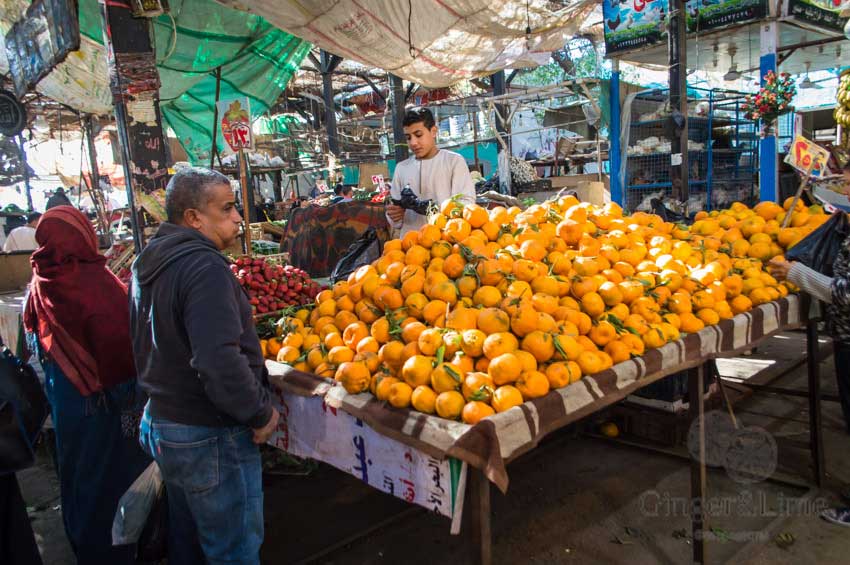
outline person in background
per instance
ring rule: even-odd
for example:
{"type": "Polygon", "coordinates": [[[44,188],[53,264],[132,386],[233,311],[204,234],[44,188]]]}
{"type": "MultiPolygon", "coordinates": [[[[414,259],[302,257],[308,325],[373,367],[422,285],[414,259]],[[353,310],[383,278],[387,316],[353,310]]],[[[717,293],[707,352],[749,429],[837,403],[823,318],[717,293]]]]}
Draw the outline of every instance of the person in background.
{"type": "Polygon", "coordinates": [[[38,356],[45,372],[45,383],[56,439],[56,458],[60,483],[62,515],[66,533],[78,563],[89,565],[131,564],[135,562],[135,546],[112,546],[112,523],[120,498],[151,461],[138,444],[138,427],[144,399],[137,391],[130,337],[126,288],[106,266],[106,259],[98,253],[97,239],[91,224],[79,210],[68,206],[59,206],[42,215],[35,236],[39,246],[31,258],[33,276],[23,318],[31,350],[38,356]]]}
{"type": "Polygon", "coordinates": [[[169,562],[177,564],[212,563],[258,564],[264,529],[263,516],[262,467],[258,444],[265,443],[277,426],[279,416],[270,399],[263,356],[248,300],[221,252],[237,239],[241,223],[229,179],[216,171],[192,167],[179,170],[168,183],[165,203],[167,218],[133,265],[130,309],[134,352],[142,386],[150,397],[141,424],[141,441],[158,463],[165,483],[169,508],[169,562]]]}
{"type": "MultiPolygon", "coordinates": [[[[847,433],[850,434],[850,238],[846,238],[842,245],[833,266],[833,277],[826,276],[798,262],[789,262],[782,259],[773,259],[769,265],[769,271],[778,281],[787,280],[809,294],[827,304],[826,318],[833,341],[835,370],[841,407],[844,416],[847,433]]],[[[850,507],[829,508],[821,512],[821,517],[830,522],[840,525],[850,527],[850,507]]],[[[843,168],[846,191],[850,201],[850,163],[843,168]]],[[[846,494],[845,498],[850,499],[846,494]]]]}
{"type": "MultiPolygon", "coordinates": [[[[438,131],[433,115],[428,108],[410,110],[404,115],[403,126],[408,145],[414,155],[396,165],[391,190],[392,199],[400,200],[403,187],[409,185],[416,196],[422,200],[431,200],[438,206],[444,201],[455,196],[460,196],[462,203],[473,204],[476,198],[475,187],[465,160],[460,154],[438,148],[436,144],[438,131]]],[[[411,210],[406,210],[388,200],[387,215],[393,228],[401,230],[401,236],[412,230],[417,230],[426,223],[426,216],[411,210]]]]}
{"type": "Polygon", "coordinates": [[[27,215],[27,224],[14,229],[10,233],[3,246],[3,252],[26,251],[32,251],[38,248],[38,244],[35,237],[37,225],[43,214],[34,212],[27,215]]]}
{"type": "Polygon", "coordinates": [[[348,202],[353,201],[353,189],[350,185],[348,186],[344,185],[340,183],[335,186],[334,189],[335,196],[331,200],[330,204],[334,204],[342,202],[348,202]]]}
{"type": "Polygon", "coordinates": [[[63,187],[57,187],[52,196],[48,200],[46,204],[46,210],[49,210],[55,207],[64,205],[71,206],[72,204],[70,200],[67,196],[63,187]]]}

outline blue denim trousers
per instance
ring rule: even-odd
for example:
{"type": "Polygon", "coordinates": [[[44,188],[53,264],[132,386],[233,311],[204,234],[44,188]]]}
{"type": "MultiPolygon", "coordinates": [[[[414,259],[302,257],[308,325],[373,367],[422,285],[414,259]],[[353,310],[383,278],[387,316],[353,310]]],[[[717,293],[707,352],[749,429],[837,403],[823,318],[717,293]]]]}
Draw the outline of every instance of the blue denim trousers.
{"type": "Polygon", "coordinates": [[[140,442],[158,463],[165,483],[169,510],[169,564],[178,565],[211,564],[259,564],[259,552],[264,533],[263,516],[262,469],[259,447],[253,443],[253,431],[246,427],[224,427],[220,428],[184,425],[161,419],[152,419],[146,407],[140,427],[140,442]]]}

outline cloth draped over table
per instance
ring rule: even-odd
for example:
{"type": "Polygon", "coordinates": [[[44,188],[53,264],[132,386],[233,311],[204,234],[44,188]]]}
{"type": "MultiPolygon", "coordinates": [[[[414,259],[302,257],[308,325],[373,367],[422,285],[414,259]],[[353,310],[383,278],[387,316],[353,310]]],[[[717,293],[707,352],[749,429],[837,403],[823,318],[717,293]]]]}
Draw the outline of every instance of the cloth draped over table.
{"type": "Polygon", "coordinates": [[[290,253],[290,263],[309,273],[313,277],[328,277],[339,260],[353,243],[370,227],[376,227],[379,240],[386,241],[390,238],[390,230],[385,213],[385,204],[379,203],[349,201],[327,206],[309,205],[293,209],[289,216],[287,232],[280,251],[290,253]]]}
{"type": "Polygon", "coordinates": [[[456,457],[479,469],[505,493],[508,487],[506,464],[532,449],[549,433],[575,422],[625,398],[641,387],[711,359],[731,356],[756,346],[772,334],[804,325],[808,317],[808,301],[791,294],[786,298],[756,307],[751,311],[708,327],[594,375],[587,376],[569,386],[551,391],[546,395],[485,419],[473,426],[428,415],[408,409],[396,409],[366,393],[352,395],[330,381],[314,375],[292,370],[289,366],[268,361],[270,383],[285,391],[306,396],[323,396],[326,406],[344,410],[382,434],[408,444],[437,458],[456,457]]]}

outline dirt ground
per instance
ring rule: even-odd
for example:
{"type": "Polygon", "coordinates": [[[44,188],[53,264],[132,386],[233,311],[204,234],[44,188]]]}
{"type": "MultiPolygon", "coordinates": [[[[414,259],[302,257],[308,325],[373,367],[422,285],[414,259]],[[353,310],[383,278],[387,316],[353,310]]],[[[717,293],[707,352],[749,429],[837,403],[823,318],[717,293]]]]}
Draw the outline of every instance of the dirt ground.
{"type": "MultiPolygon", "coordinates": [[[[689,515],[690,467],[686,459],[651,450],[637,442],[629,446],[583,433],[596,428],[594,423],[554,434],[538,449],[508,466],[510,485],[507,496],[492,488],[494,563],[616,563],[645,564],[690,562],[692,552],[689,515]]],[[[774,441],[778,455],[774,478],[784,477],[797,483],[796,487],[770,480],[749,483],[719,467],[708,469],[708,563],[765,564],[841,563],[850,555],[850,531],[819,520],[817,511],[839,503],[837,492],[850,482],[850,453],[839,404],[823,401],[824,440],[828,484],[822,491],[812,487],[811,459],[808,450],[808,406],[805,398],[760,393],[735,405],[735,414],[742,426],[763,428],[774,441]]],[[[363,485],[356,479],[322,464],[307,476],[267,475],[265,479],[266,540],[262,550],[262,563],[392,564],[471,563],[469,527],[456,536],[449,535],[449,522],[363,485]]],[[[45,563],[61,565],[75,563],[62,528],[56,477],[47,456],[36,467],[18,475],[45,563]]],[[[792,331],[772,339],[754,355],[720,363],[720,373],[745,378],[760,367],[790,365],[805,352],[804,334],[792,331]]],[[[805,364],[773,384],[806,390],[805,364]]],[[[830,358],[821,365],[823,393],[836,394],[834,367],[830,358]]]]}

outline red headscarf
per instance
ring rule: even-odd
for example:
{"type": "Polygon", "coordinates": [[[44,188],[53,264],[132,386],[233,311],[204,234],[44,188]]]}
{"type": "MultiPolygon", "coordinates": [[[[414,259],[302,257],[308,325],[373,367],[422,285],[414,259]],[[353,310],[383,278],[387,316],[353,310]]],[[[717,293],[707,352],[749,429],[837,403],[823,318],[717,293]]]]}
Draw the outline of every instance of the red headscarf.
{"type": "Polygon", "coordinates": [[[82,395],[86,396],[133,378],[135,373],[129,330],[129,312],[126,288],[106,266],[106,258],[98,253],[96,235],[88,219],[78,210],[70,206],[60,206],[48,210],[40,219],[35,236],[40,247],[31,255],[33,274],[31,293],[24,312],[24,326],[29,331],[37,331],[40,343],[49,358],[54,361],[82,395]]]}

